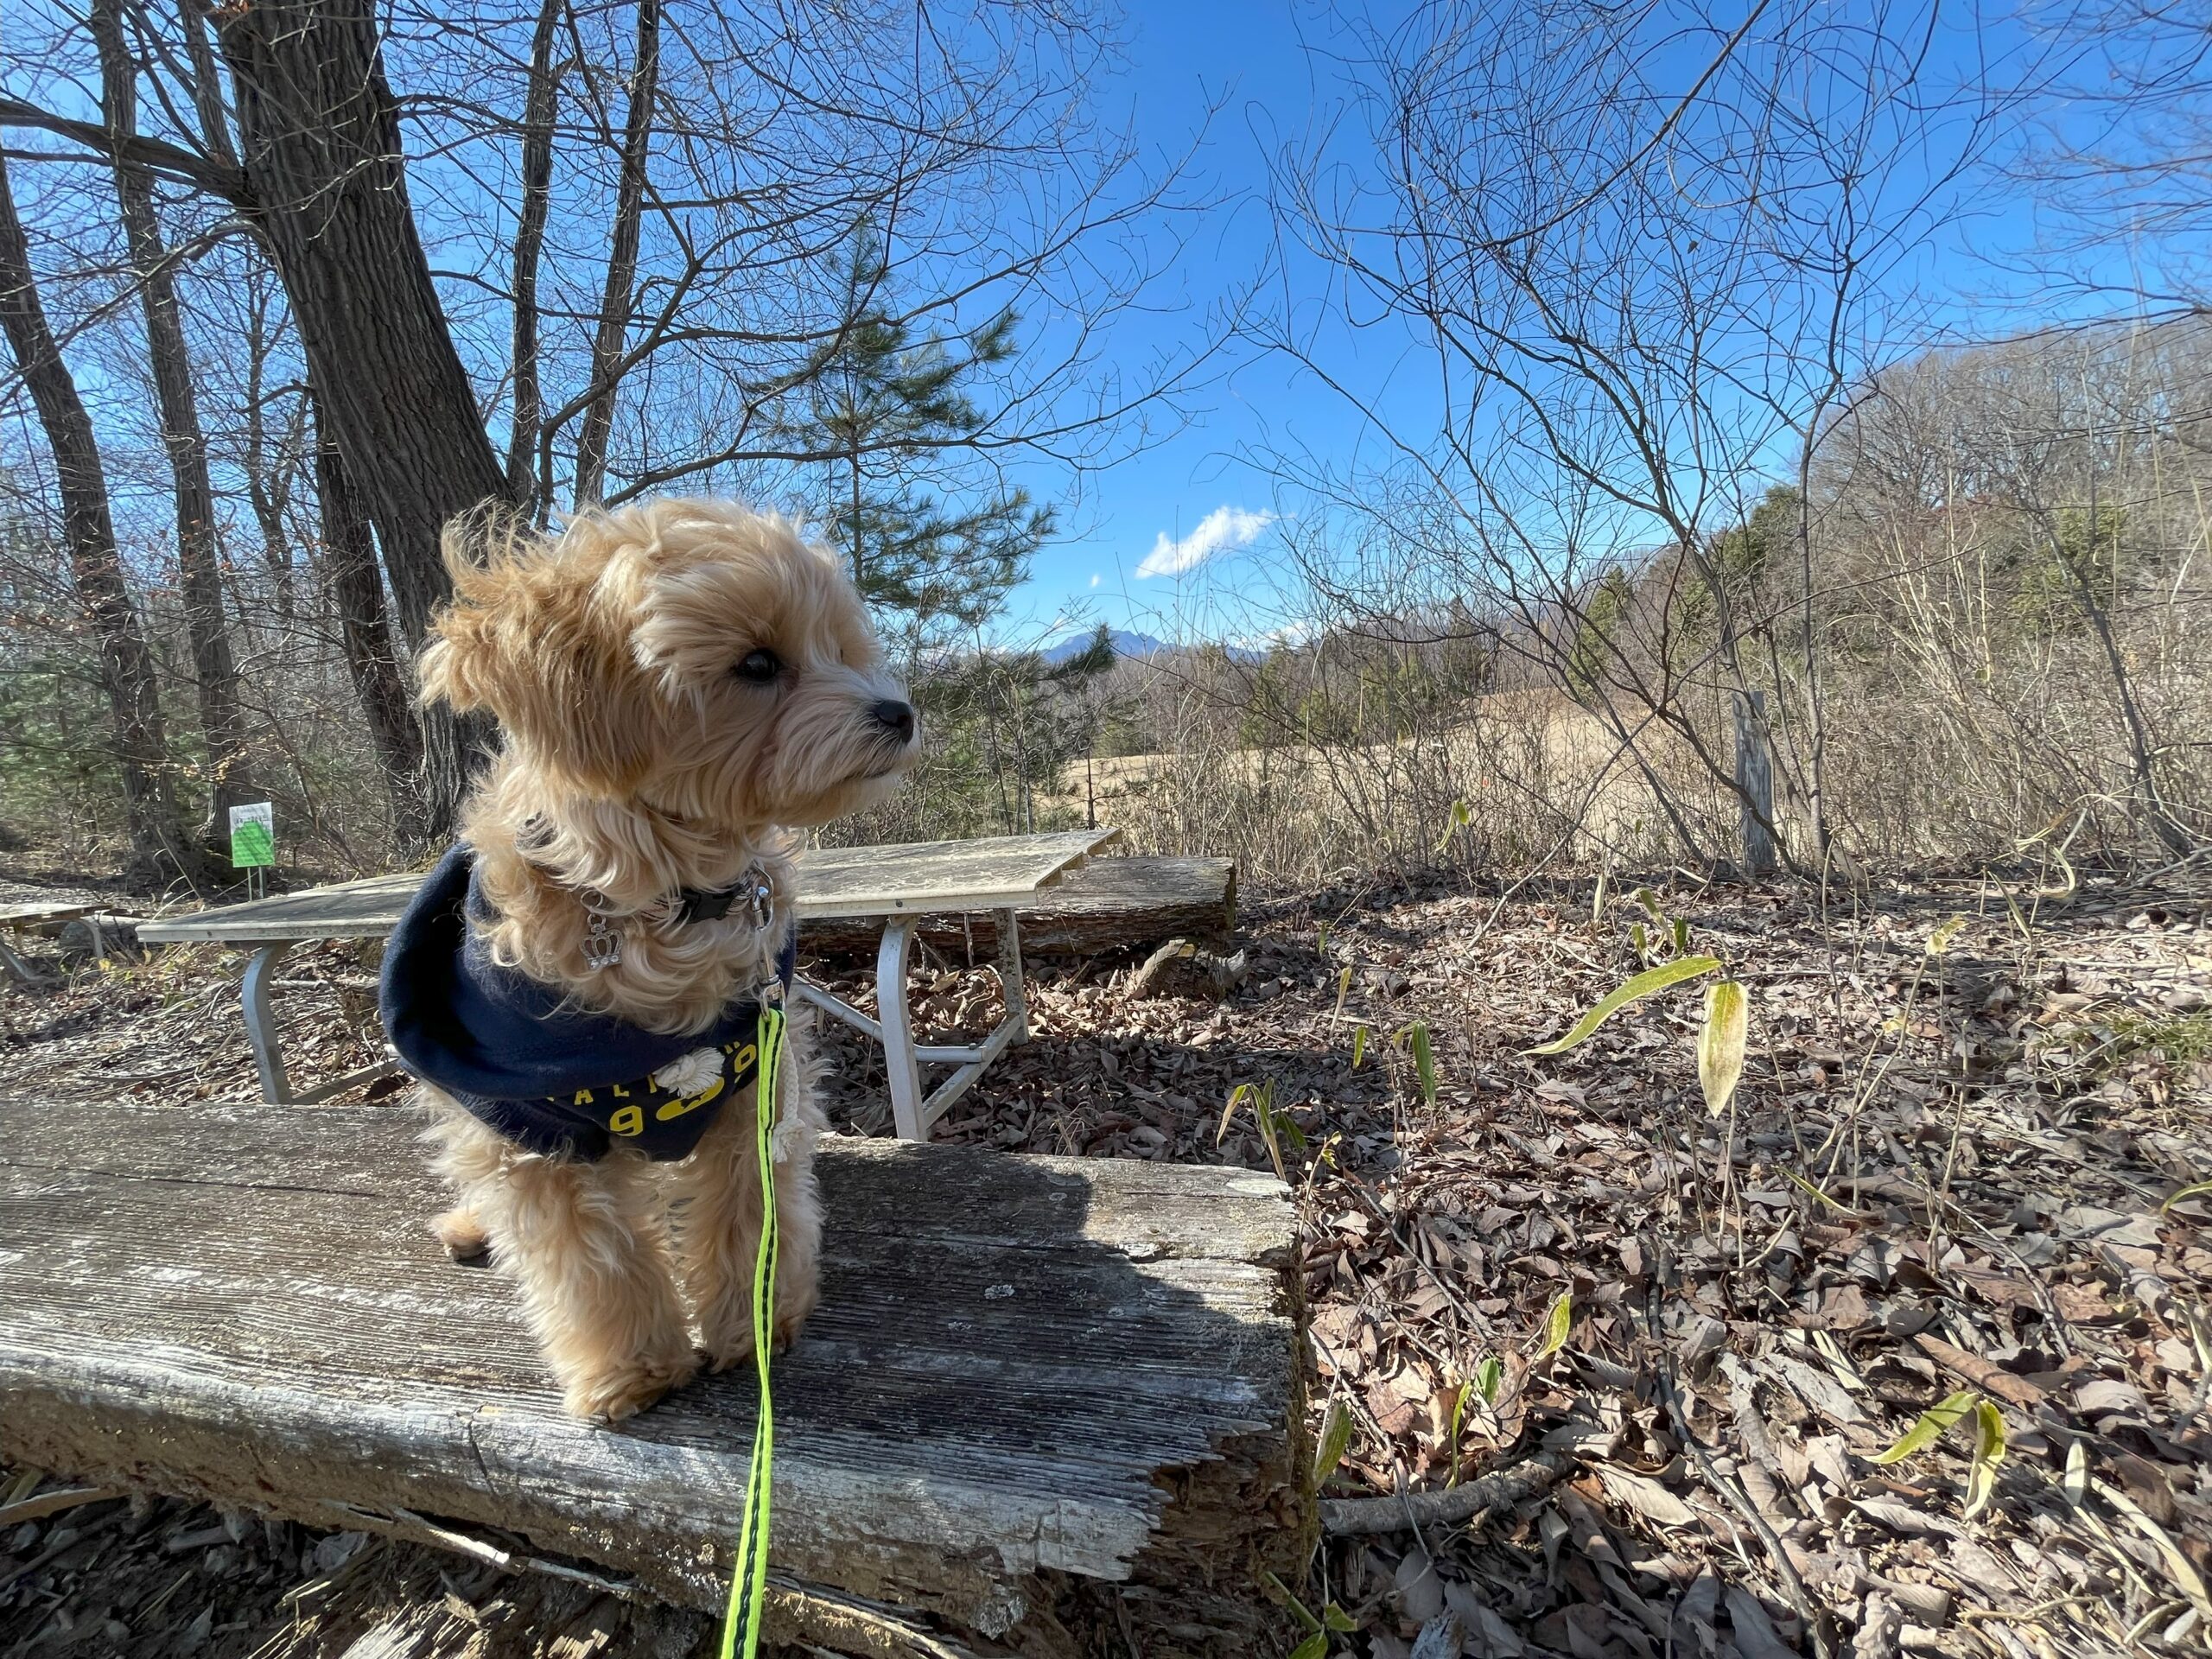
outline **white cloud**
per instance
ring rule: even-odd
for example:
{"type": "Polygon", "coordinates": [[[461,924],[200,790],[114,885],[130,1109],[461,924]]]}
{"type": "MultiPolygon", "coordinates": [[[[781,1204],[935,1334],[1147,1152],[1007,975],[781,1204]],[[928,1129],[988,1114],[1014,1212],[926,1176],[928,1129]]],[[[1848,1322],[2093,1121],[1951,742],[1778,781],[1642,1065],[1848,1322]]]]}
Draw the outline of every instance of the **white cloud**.
{"type": "Polygon", "coordinates": [[[1232,636],[1226,643],[1243,650],[1263,653],[1277,646],[1297,647],[1316,637],[1320,631],[1318,624],[1309,620],[1294,620],[1269,629],[1232,636]]]}
{"type": "Polygon", "coordinates": [[[1136,569],[1137,578],[1179,575],[1195,567],[1224,549],[1249,545],[1274,521],[1274,514],[1224,505],[1209,513],[1189,535],[1176,542],[1162,532],[1158,537],[1153,550],[1136,569]]]}
{"type": "Polygon", "coordinates": [[[1098,573],[1093,573],[1090,577],[1089,586],[1094,590],[1100,586],[1102,578],[1098,573]]]}

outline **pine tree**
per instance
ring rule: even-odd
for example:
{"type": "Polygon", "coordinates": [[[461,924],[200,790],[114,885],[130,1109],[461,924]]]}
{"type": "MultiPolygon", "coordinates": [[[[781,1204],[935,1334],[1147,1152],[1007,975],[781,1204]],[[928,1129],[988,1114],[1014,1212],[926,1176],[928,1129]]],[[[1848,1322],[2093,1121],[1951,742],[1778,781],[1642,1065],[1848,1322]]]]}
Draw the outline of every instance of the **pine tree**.
{"type": "Polygon", "coordinates": [[[884,626],[918,652],[988,621],[1026,575],[1030,559],[1054,530],[1054,515],[1020,489],[983,489],[967,505],[954,505],[940,493],[960,490],[974,461],[970,442],[988,423],[965,387],[1014,354],[1016,317],[1006,311],[968,334],[921,336],[887,308],[890,272],[880,238],[865,224],[855,232],[843,278],[846,299],[844,324],[794,380],[795,412],[785,423],[797,444],[824,456],[825,532],[849,563],[855,583],[884,626]]]}
{"type": "Polygon", "coordinates": [[[995,794],[998,825],[1005,834],[1032,832],[1051,826],[1039,820],[1038,796],[1057,794],[1068,764],[1092,752],[1101,717],[1109,711],[1096,689],[1118,660],[1108,629],[1100,624],[1084,649],[1052,664],[1039,652],[977,652],[972,667],[932,690],[948,714],[980,726],[988,779],[976,779],[995,794]]]}

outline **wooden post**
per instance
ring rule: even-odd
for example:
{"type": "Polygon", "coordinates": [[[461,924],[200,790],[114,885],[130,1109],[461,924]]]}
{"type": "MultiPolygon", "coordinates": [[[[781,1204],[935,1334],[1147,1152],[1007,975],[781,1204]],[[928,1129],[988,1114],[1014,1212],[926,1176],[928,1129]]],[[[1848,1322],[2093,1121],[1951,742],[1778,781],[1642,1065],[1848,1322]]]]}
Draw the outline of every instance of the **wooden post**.
{"type": "Polygon", "coordinates": [[[1778,865],[1771,827],[1774,821],[1772,764],[1766,740],[1765,701],[1763,690],[1738,691],[1733,697],[1736,734],[1735,779],[1738,797],[1742,869],[1748,879],[1770,874],[1778,865]]]}

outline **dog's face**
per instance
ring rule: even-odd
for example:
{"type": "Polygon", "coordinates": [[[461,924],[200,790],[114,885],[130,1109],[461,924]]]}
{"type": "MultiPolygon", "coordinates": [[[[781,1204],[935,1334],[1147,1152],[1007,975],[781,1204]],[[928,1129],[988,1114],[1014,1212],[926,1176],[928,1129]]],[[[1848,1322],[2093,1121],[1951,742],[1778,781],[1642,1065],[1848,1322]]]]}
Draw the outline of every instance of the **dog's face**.
{"type": "Polygon", "coordinates": [[[598,799],[639,804],[728,830],[818,823],[869,805],[893,790],[918,753],[918,723],[903,688],[885,671],[862,603],[833,555],[803,543],[785,521],[720,501],[668,500],[577,518],[554,541],[511,537],[484,559],[466,557],[448,540],[456,594],[422,660],[423,696],[496,715],[517,758],[557,783],[598,799]]]}

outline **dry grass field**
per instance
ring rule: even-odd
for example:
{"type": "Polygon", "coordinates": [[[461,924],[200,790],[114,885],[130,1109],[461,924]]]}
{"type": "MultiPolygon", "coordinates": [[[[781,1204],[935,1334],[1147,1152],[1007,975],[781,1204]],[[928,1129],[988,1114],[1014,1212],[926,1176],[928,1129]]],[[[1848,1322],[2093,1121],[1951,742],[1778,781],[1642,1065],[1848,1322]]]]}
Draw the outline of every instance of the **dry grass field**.
{"type": "MultiPolygon", "coordinates": [[[[1201,738],[1173,751],[1076,760],[1062,768],[1056,791],[1039,800],[1055,819],[1120,823],[1145,850],[1230,852],[1246,870],[1296,885],[1385,862],[1412,869],[1440,861],[1463,869],[1569,870],[1664,861],[1671,856],[1652,789],[1599,717],[1556,690],[1525,690],[1476,697],[1433,734],[1371,744],[1306,742],[1244,747],[1201,738]]],[[[1666,776],[1683,793],[1700,795],[1686,766],[1670,766],[1666,776]]],[[[1641,738],[1646,759],[1667,760],[1669,748],[1647,732],[1641,738]]]]}

